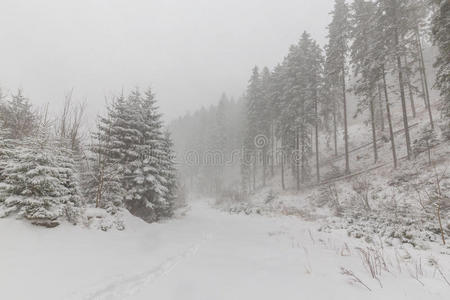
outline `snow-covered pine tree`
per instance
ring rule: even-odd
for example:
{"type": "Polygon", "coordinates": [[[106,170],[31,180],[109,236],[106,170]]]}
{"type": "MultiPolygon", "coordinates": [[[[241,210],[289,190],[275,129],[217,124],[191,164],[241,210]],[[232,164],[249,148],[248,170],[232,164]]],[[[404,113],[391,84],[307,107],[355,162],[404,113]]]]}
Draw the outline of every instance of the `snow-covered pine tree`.
{"type": "Polygon", "coordinates": [[[321,103],[320,92],[324,84],[324,58],[322,54],[322,50],[315,40],[310,39],[310,46],[307,53],[306,58],[307,65],[310,71],[308,73],[308,82],[309,96],[313,100],[312,123],[314,127],[315,144],[316,170],[316,174],[317,182],[320,183],[320,162],[319,155],[320,151],[319,142],[319,128],[321,124],[319,114],[319,107],[321,103]]]}
{"type": "Polygon", "coordinates": [[[226,154],[229,153],[229,144],[226,126],[226,117],[228,101],[229,101],[225,93],[221,97],[215,111],[215,117],[212,125],[211,131],[209,152],[212,160],[209,167],[211,174],[210,178],[212,181],[212,187],[215,193],[218,194],[222,193],[224,178],[224,164],[227,159],[226,154]]]}
{"type": "Polygon", "coordinates": [[[387,23],[386,16],[379,7],[379,5],[376,1],[377,7],[376,14],[375,14],[372,26],[373,26],[373,34],[375,38],[374,44],[374,48],[377,51],[372,52],[373,63],[375,64],[374,68],[378,67],[379,85],[378,91],[379,101],[381,101],[384,97],[384,102],[386,110],[386,114],[389,131],[394,168],[397,168],[397,155],[393,124],[391,110],[392,103],[389,96],[389,87],[387,81],[387,75],[393,62],[392,56],[390,53],[390,40],[387,36],[386,23],[387,23]]]}
{"type": "Polygon", "coordinates": [[[138,90],[133,91],[129,98],[129,105],[132,106],[136,105],[137,112],[134,120],[138,136],[142,137],[139,143],[135,147],[138,156],[131,163],[134,169],[131,173],[128,193],[126,203],[126,207],[134,214],[142,218],[148,222],[158,221],[162,215],[166,215],[169,213],[165,211],[171,206],[166,197],[168,193],[167,182],[168,180],[166,172],[167,154],[163,147],[165,142],[162,130],[161,114],[157,110],[156,101],[150,88],[145,93],[144,97],[141,96],[138,90]]]}
{"type": "MultiPolygon", "coordinates": [[[[94,142],[91,150],[95,155],[97,161],[92,182],[94,186],[90,191],[97,192],[97,196],[102,195],[103,202],[112,202],[116,206],[124,205],[131,213],[149,222],[154,222],[164,216],[170,215],[172,207],[170,203],[172,196],[168,186],[172,186],[174,179],[169,171],[171,167],[167,147],[173,147],[166,141],[162,131],[162,125],[161,116],[156,105],[156,101],[150,89],[146,91],[143,96],[138,89],[134,89],[127,98],[123,96],[118,97],[108,109],[108,116],[99,119],[97,131],[94,135],[94,142]],[[106,187],[110,187],[116,192],[111,199],[98,191],[109,193],[106,187]]],[[[100,202],[101,206],[109,206],[100,202]]]]}
{"type": "Polygon", "coordinates": [[[259,108],[259,135],[265,137],[264,141],[264,145],[261,145],[260,150],[261,157],[262,163],[262,185],[266,187],[266,176],[269,157],[270,148],[272,141],[273,124],[272,119],[273,116],[271,106],[270,84],[271,80],[271,74],[270,70],[266,67],[264,67],[261,76],[261,98],[259,108]]]}
{"type": "MultiPolygon", "coordinates": [[[[405,56],[406,61],[408,54],[411,58],[410,62],[405,61],[405,72],[407,77],[409,77],[409,84],[412,81],[410,73],[414,76],[417,73],[419,73],[420,82],[422,90],[422,94],[428,114],[430,125],[434,130],[434,126],[429,89],[428,80],[423,52],[422,39],[422,35],[429,35],[429,24],[428,19],[431,12],[430,0],[415,0],[410,3],[407,16],[408,20],[408,26],[412,31],[407,53],[405,56]]],[[[413,90],[417,89],[414,85],[413,90]]]]}
{"type": "Polygon", "coordinates": [[[330,66],[330,72],[334,73],[340,79],[342,92],[343,102],[344,132],[345,160],[345,172],[350,174],[349,151],[349,141],[347,115],[346,81],[347,67],[346,59],[348,51],[348,42],[350,30],[349,17],[349,10],[348,6],[344,0],[336,0],[333,12],[332,13],[332,21],[328,27],[329,32],[328,37],[329,39],[327,56],[330,66]]]}
{"type": "Polygon", "coordinates": [[[248,185],[252,191],[256,190],[256,171],[257,166],[256,143],[255,139],[259,133],[258,125],[260,124],[260,113],[259,115],[260,101],[262,100],[261,91],[261,80],[258,67],[255,66],[252,71],[252,75],[249,81],[246,93],[246,109],[247,123],[245,136],[243,146],[244,144],[244,158],[241,164],[241,174],[245,177],[241,178],[245,181],[243,185],[248,185]]]}
{"type": "Polygon", "coordinates": [[[270,97],[271,99],[270,104],[272,108],[274,128],[274,139],[275,143],[274,150],[275,151],[274,160],[278,162],[280,166],[280,180],[283,191],[286,188],[285,183],[285,169],[286,155],[288,150],[287,148],[286,137],[288,129],[288,123],[280,116],[283,112],[286,101],[284,88],[286,75],[286,58],[282,64],[278,64],[274,69],[271,76],[270,87],[270,97]],[[281,141],[280,148],[278,149],[276,141],[281,141]]]}
{"type": "Polygon", "coordinates": [[[162,207],[158,208],[158,215],[161,217],[171,217],[175,208],[176,208],[178,199],[177,176],[175,162],[175,154],[173,150],[173,142],[171,137],[169,131],[164,131],[164,139],[162,144],[162,148],[164,155],[162,158],[162,174],[165,179],[164,185],[166,189],[164,196],[166,201],[162,207]]]}
{"type": "MultiPolygon", "coordinates": [[[[312,128],[318,126],[317,119],[318,92],[320,85],[322,73],[322,63],[321,50],[314,41],[310,38],[309,33],[304,32],[298,44],[290,47],[289,52],[282,65],[278,67],[277,73],[273,76],[277,82],[282,82],[275,84],[275,102],[275,110],[278,116],[277,120],[278,134],[282,141],[283,153],[290,152],[293,175],[295,176],[297,189],[299,189],[302,182],[309,179],[310,173],[310,165],[309,161],[312,150],[312,128]]],[[[284,181],[284,158],[282,164],[282,184],[284,181]]],[[[318,140],[316,140],[316,148],[318,144],[318,140]]]]}
{"type": "MultiPolygon", "coordinates": [[[[405,87],[407,88],[413,118],[416,118],[416,104],[414,98],[414,94],[419,94],[419,90],[416,84],[418,78],[422,87],[422,92],[425,104],[425,107],[428,107],[429,96],[427,76],[424,67],[421,38],[422,32],[426,30],[426,21],[429,11],[428,5],[426,0],[413,0],[415,1],[410,1],[408,9],[403,12],[407,14],[401,16],[405,21],[406,27],[410,28],[409,32],[402,38],[402,42],[404,45],[404,49],[402,57],[405,87]]],[[[430,123],[433,123],[432,118],[431,111],[429,110],[430,123]]]]}
{"type": "Polygon", "coordinates": [[[88,158],[88,162],[89,166],[84,189],[86,198],[95,201],[96,207],[105,208],[109,210],[115,211],[117,207],[123,207],[126,194],[126,190],[123,183],[123,179],[124,169],[123,165],[125,162],[124,155],[126,144],[123,137],[125,130],[123,127],[125,122],[126,98],[122,95],[115,99],[111,104],[107,106],[107,116],[98,118],[97,129],[92,135],[92,141],[88,158]]]}
{"type": "Polygon", "coordinates": [[[379,65],[375,63],[377,59],[375,54],[379,49],[376,48],[376,40],[377,38],[374,24],[376,7],[373,2],[365,0],[355,0],[352,5],[351,22],[351,35],[352,39],[351,52],[351,61],[354,68],[354,72],[356,79],[353,90],[356,95],[361,97],[358,103],[358,109],[356,115],[361,114],[368,108],[370,113],[370,120],[372,135],[372,142],[374,154],[374,162],[376,163],[378,159],[375,111],[376,108],[375,103],[377,83],[379,79],[380,71],[379,65]]]}
{"type": "Polygon", "coordinates": [[[111,151],[113,136],[107,126],[111,126],[111,122],[105,118],[99,118],[98,131],[92,134],[92,141],[86,159],[86,171],[83,177],[82,185],[85,198],[94,201],[96,208],[105,208],[110,214],[115,214],[118,208],[123,206],[123,200],[126,194],[125,190],[122,186],[120,169],[118,165],[118,160],[112,158],[109,151],[111,151]],[[104,122],[103,127],[100,126],[100,122],[104,122]],[[105,130],[99,129],[104,128],[105,130]]]}
{"type": "MultiPolygon", "coordinates": [[[[281,134],[283,155],[286,159],[286,163],[290,163],[292,173],[295,179],[297,189],[300,189],[301,175],[306,173],[306,157],[301,154],[305,154],[310,145],[308,137],[306,133],[306,121],[303,117],[305,104],[305,98],[303,94],[305,90],[304,69],[301,69],[303,65],[301,53],[298,44],[290,46],[288,54],[283,62],[281,71],[282,89],[281,98],[279,102],[280,112],[278,117],[281,134]],[[301,161],[303,166],[302,170],[300,170],[301,161]],[[305,125],[300,129],[300,124],[305,125]],[[301,147],[305,151],[301,152],[301,147]]],[[[284,162],[283,167],[282,173],[284,173],[284,162]]]]}
{"type": "Polygon", "coordinates": [[[3,127],[8,129],[8,136],[13,139],[21,139],[32,134],[36,127],[36,116],[28,99],[23,95],[23,91],[19,89],[16,94],[13,94],[10,99],[5,102],[2,106],[2,111],[1,115],[3,127]]]}
{"type": "Polygon", "coordinates": [[[408,35],[412,29],[408,18],[407,18],[409,11],[412,7],[411,1],[407,0],[377,0],[377,10],[375,16],[379,32],[382,32],[382,37],[386,46],[387,54],[392,57],[394,69],[398,76],[398,86],[400,93],[400,98],[402,107],[403,121],[403,125],[405,133],[405,139],[408,158],[409,160],[412,154],[411,145],[411,141],[408,122],[408,117],[406,105],[405,84],[405,77],[404,68],[401,57],[405,55],[407,49],[406,45],[411,42],[408,35]]]}
{"type": "MultiPolygon", "coordinates": [[[[3,129],[1,122],[2,122],[1,115],[0,117],[0,185],[2,185],[2,183],[5,178],[4,171],[3,171],[8,163],[10,161],[15,158],[14,157],[15,151],[14,150],[17,145],[14,141],[8,138],[9,134],[7,130],[3,129]]],[[[0,203],[4,197],[5,196],[0,195],[0,203]]]]}
{"type": "Polygon", "coordinates": [[[3,217],[13,214],[31,221],[34,224],[49,227],[54,227],[60,224],[63,219],[76,224],[80,212],[81,200],[79,185],[79,181],[74,163],[67,151],[54,144],[43,144],[35,138],[24,138],[22,143],[15,146],[14,157],[8,159],[4,164],[2,172],[2,183],[0,187],[1,203],[3,217]]]}
{"type": "Polygon", "coordinates": [[[434,66],[439,70],[437,71],[436,86],[440,89],[442,108],[442,115],[445,120],[445,124],[443,130],[443,132],[447,139],[450,139],[450,37],[450,0],[434,0],[433,2],[435,9],[433,14],[432,25],[433,40],[435,45],[439,48],[439,54],[434,64],[434,66]]]}
{"type": "Polygon", "coordinates": [[[329,47],[326,45],[325,50],[324,79],[324,83],[321,92],[321,104],[322,102],[320,113],[323,124],[325,129],[328,134],[333,136],[333,141],[334,155],[338,157],[338,124],[342,121],[342,117],[340,101],[342,91],[339,86],[339,78],[338,73],[334,72],[329,53],[329,47]]]}

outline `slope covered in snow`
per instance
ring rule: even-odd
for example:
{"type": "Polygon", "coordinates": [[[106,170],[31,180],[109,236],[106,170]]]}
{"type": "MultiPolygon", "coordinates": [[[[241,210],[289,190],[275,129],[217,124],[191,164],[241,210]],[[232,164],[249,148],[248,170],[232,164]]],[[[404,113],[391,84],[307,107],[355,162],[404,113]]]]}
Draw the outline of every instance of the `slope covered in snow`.
{"type": "Polygon", "coordinates": [[[450,278],[450,256],[435,249],[424,252],[405,245],[385,248],[349,238],[342,232],[325,233],[317,231],[319,225],[301,220],[293,216],[234,215],[213,209],[204,201],[193,202],[191,209],[186,216],[169,222],[149,225],[129,215],[125,216],[126,230],[105,232],[66,225],[51,229],[44,229],[10,219],[0,219],[0,233],[2,240],[0,251],[0,299],[196,299],[409,299],[449,299],[450,287],[445,280],[450,278]]]}

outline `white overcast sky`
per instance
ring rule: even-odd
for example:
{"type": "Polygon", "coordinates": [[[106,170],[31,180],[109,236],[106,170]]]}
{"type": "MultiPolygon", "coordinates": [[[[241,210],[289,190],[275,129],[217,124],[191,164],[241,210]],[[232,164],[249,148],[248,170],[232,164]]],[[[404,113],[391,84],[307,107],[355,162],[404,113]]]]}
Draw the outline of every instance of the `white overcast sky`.
{"type": "Polygon", "coordinates": [[[36,104],[48,103],[53,104],[62,102],[64,95],[73,88],[75,99],[87,99],[90,116],[102,111],[106,97],[137,86],[152,86],[167,121],[187,112],[217,102],[223,91],[236,98],[243,93],[253,65],[272,67],[284,57],[290,44],[296,43],[304,30],[309,31],[321,45],[325,45],[326,27],[330,20],[329,12],[333,9],[334,0],[118,0],[0,0],[0,85],[7,93],[23,87],[26,95],[36,104]]]}

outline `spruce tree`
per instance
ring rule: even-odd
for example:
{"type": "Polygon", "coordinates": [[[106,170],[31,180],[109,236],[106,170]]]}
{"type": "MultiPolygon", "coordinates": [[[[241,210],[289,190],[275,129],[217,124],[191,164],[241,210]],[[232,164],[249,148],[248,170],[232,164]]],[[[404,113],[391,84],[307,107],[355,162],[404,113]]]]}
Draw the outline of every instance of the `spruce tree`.
{"type": "Polygon", "coordinates": [[[349,18],[349,10],[345,0],[336,0],[333,12],[332,13],[332,21],[328,28],[329,32],[328,36],[329,40],[328,49],[328,57],[331,68],[330,72],[340,79],[341,85],[343,104],[344,130],[345,162],[345,172],[350,174],[349,151],[349,137],[348,133],[347,110],[346,84],[347,66],[346,60],[348,51],[348,42],[350,29],[349,18]]]}
{"type": "Polygon", "coordinates": [[[23,139],[23,138],[31,135],[35,129],[37,125],[36,115],[32,110],[31,104],[28,98],[23,95],[23,91],[19,89],[16,94],[13,94],[10,99],[3,104],[1,115],[3,127],[8,129],[8,136],[13,139],[23,139]]]}
{"type": "Polygon", "coordinates": [[[61,148],[55,144],[44,144],[34,138],[25,138],[14,150],[14,157],[9,157],[2,167],[2,183],[0,187],[0,204],[4,216],[13,215],[29,220],[34,224],[49,227],[55,227],[65,220],[73,223],[77,223],[82,202],[79,186],[79,181],[75,165],[68,150],[61,148]]]}
{"type": "MultiPolygon", "coordinates": [[[[107,117],[100,118],[97,132],[95,136],[96,142],[92,148],[93,153],[102,158],[97,170],[101,173],[95,177],[104,179],[96,181],[97,186],[103,182],[114,187],[123,198],[121,205],[125,207],[133,214],[149,222],[153,222],[171,214],[174,193],[171,189],[175,183],[171,172],[172,168],[172,145],[162,133],[162,122],[153,94],[149,88],[143,96],[138,89],[134,89],[127,98],[120,96],[109,108],[107,117]],[[104,177],[105,173],[110,173],[113,169],[117,170],[113,176],[104,177]]],[[[118,202],[116,197],[114,203],[118,202]]]]}
{"type": "Polygon", "coordinates": [[[411,29],[407,18],[401,16],[407,16],[408,11],[411,7],[410,1],[406,0],[377,0],[377,7],[376,18],[384,35],[383,37],[387,46],[388,54],[393,58],[395,70],[398,76],[398,86],[400,93],[400,97],[402,109],[403,124],[405,135],[406,146],[408,159],[411,159],[412,152],[411,147],[411,141],[408,122],[408,118],[406,104],[404,69],[401,58],[405,53],[406,46],[408,42],[407,34],[411,29]]]}
{"type": "Polygon", "coordinates": [[[450,1],[446,0],[434,0],[433,2],[435,9],[433,14],[432,23],[433,42],[439,48],[439,54],[434,64],[437,69],[436,85],[440,90],[441,100],[442,104],[441,107],[442,115],[446,122],[444,126],[443,131],[447,138],[450,139],[450,38],[449,40],[450,32],[450,1]]]}
{"type": "Polygon", "coordinates": [[[259,114],[261,106],[259,102],[262,100],[261,91],[261,80],[258,67],[254,67],[252,71],[252,75],[249,81],[246,94],[246,110],[247,122],[244,145],[244,160],[242,166],[242,173],[247,177],[243,178],[250,181],[251,190],[255,191],[256,189],[257,155],[257,143],[256,139],[259,133],[260,116],[259,114]],[[251,176],[246,175],[251,173],[251,176]]]}
{"type": "Polygon", "coordinates": [[[166,191],[164,195],[165,201],[164,205],[158,211],[159,217],[171,217],[176,206],[176,201],[178,197],[178,189],[176,171],[175,158],[175,154],[173,149],[174,145],[171,137],[169,131],[165,131],[162,146],[163,153],[162,162],[162,174],[165,179],[163,183],[166,191]]]}
{"type": "Polygon", "coordinates": [[[324,69],[324,84],[321,93],[322,104],[320,113],[326,130],[328,134],[333,136],[333,142],[334,154],[337,158],[338,154],[338,125],[342,120],[342,115],[341,111],[340,98],[341,90],[339,87],[339,83],[338,74],[334,70],[330,57],[329,52],[329,48],[328,46],[324,48],[326,54],[324,69]]]}
{"type": "Polygon", "coordinates": [[[356,80],[354,87],[354,91],[356,95],[361,97],[358,106],[357,114],[361,113],[368,108],[370,112],[370,120],[372,135],[372,142],[374,154],[374,162],[376,163],[378,159],[375,111],[375,102],[377,82],[379,79],[379,66],[373,61],[376,61],[376,52],[378,49],[374,47],[376,44],[376,38],[374,19],[376,8],[375,4],[370,1],[362,0],[355,0],[352,6],[351,22],[352,26],[351,34],[353,41],[351,47],[351,59],[354,69],[356,80]]]}

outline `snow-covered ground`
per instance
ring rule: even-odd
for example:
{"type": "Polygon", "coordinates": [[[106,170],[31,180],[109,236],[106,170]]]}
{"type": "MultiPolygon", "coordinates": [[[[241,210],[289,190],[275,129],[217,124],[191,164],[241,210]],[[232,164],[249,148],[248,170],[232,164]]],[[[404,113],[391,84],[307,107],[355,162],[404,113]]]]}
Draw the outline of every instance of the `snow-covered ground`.
{"type": "Polygon", "coordinates": [[[125,216],[126,230],[105,232],[66,225],[53,229],[40,228],[12,219],[0,219],[0,299],[196,299],[370,299],[450,299],[450,288],[443,276],[450,280],[450,255],[439,253],[438,249],[423,251],[413,249],[407,245],[375,249],[371,257],[374,261],[376,280],[371,276],[367,265],[363,263],[360,247],[365,251],[370,246],[359,240],[351,239],[341,232],[326,233],[317,231],[318,225],[293,217],[282,216],[274,217],[254,215],[233,215],[210,208],[207,201],[198,201],[191,204],[191,208],[185,217],[163,223],[149,225],[129,215],[125,216]],[[357,277],[342,274],[343,268],[357,277]],[[368,287],[354,281],[356,277],[368,287]]]}

